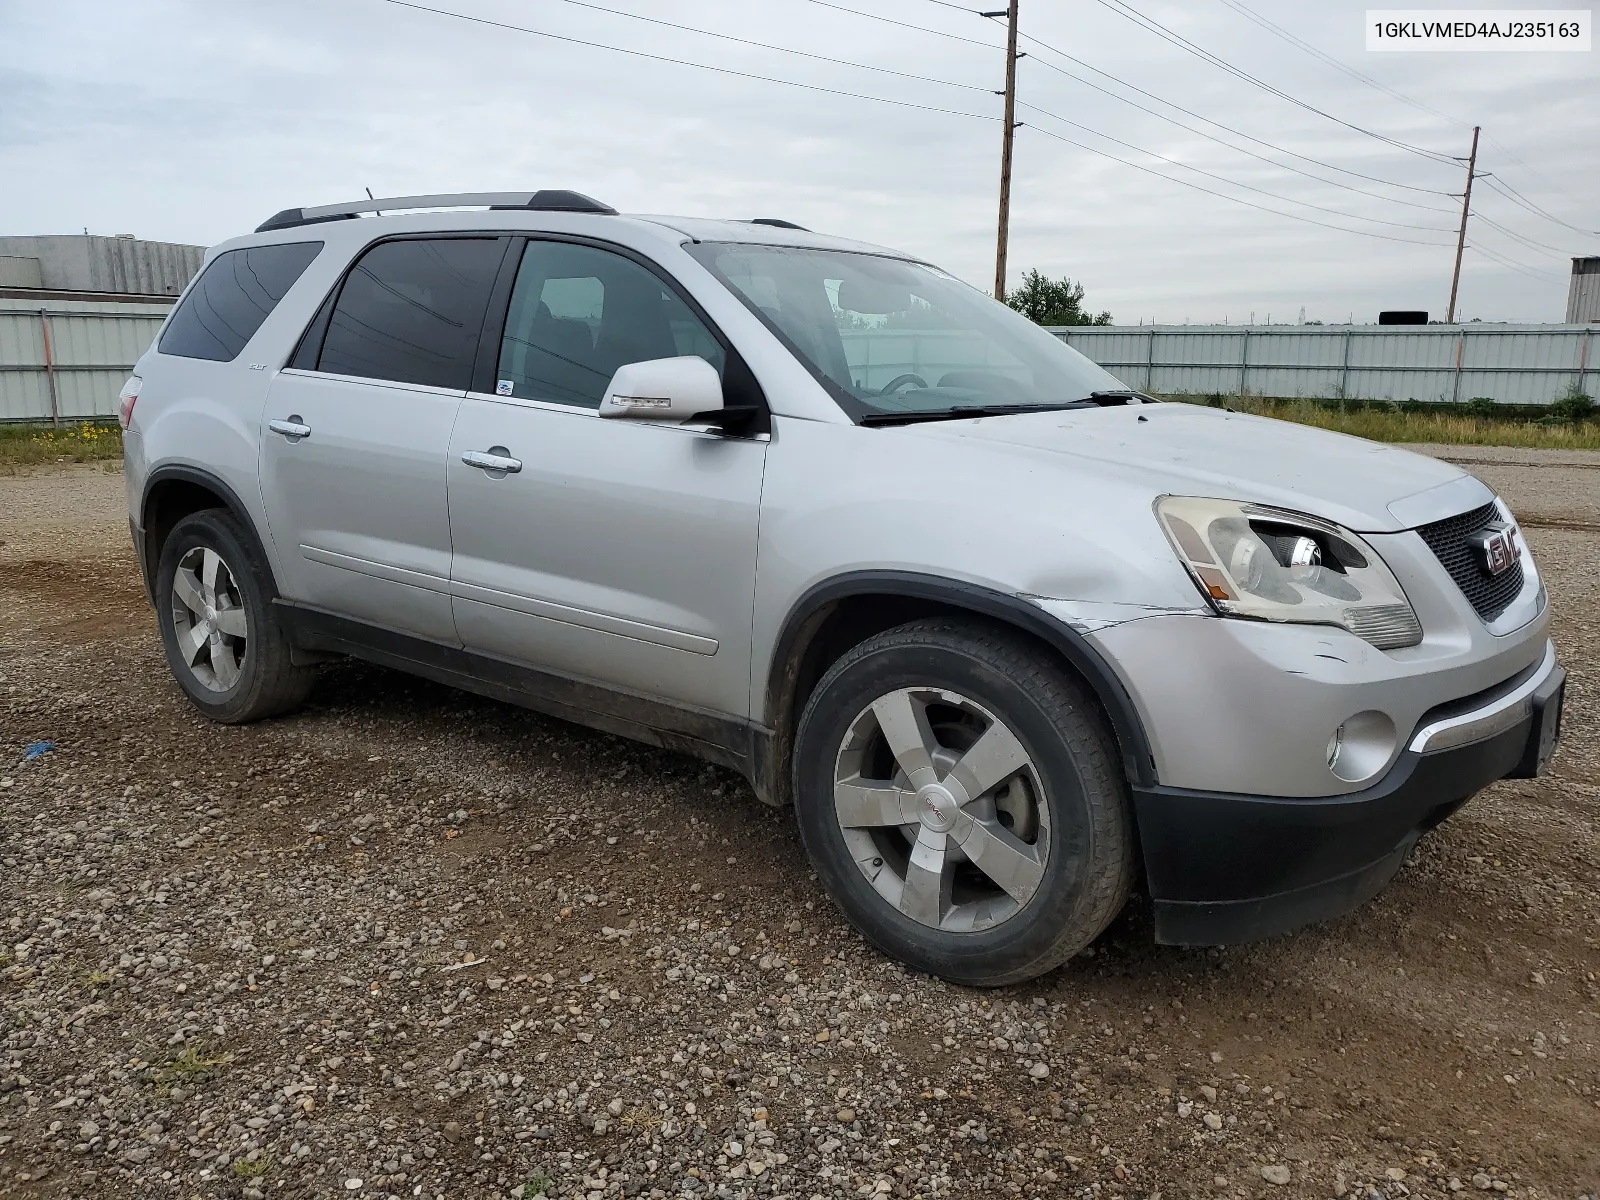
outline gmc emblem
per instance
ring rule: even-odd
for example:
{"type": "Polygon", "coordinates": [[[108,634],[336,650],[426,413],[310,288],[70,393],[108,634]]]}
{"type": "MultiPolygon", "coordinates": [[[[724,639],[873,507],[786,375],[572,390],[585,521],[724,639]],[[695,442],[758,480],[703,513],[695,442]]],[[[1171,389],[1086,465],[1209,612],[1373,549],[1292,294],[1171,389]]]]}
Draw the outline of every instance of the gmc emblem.
{"type": "Polygon", "coordinates": [[[1512,566],[1520,554],[1512,528],[1505,526],[1497,526],[1486,530],[1474,537],[1473,541],[1478,551],[1480,564],[1488,575],[1497,576],[1512,566]]]}

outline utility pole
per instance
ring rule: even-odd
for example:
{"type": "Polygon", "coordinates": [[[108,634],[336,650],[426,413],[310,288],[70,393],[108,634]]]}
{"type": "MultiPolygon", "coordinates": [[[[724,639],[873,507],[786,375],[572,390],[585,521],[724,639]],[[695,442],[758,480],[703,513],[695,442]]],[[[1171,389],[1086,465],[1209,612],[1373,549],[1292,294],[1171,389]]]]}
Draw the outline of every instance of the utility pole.
{"type": "Polygon", "coordinates": [[[1474,126],[1465,190],[1463,198],[1463,208],[1458,237],[1458,242],[1446,321],[1447,325],[1454,322],[1465,236],[1470,208],[1470,201],[1475,172],[1475,163],[1479,137],[1480,127],[1474,126]]]}
{"type": "Polygon", "coordinates": [[[983,13],[985,17],[1007,16],[1008,22],[1006,77],[996,257],[995,297],[1003,301],[1005,297],[1009,222],[1010,194],[1015,123],[1016,75],[1019,0],[1009,0],[1008,11],[983,13]]]}

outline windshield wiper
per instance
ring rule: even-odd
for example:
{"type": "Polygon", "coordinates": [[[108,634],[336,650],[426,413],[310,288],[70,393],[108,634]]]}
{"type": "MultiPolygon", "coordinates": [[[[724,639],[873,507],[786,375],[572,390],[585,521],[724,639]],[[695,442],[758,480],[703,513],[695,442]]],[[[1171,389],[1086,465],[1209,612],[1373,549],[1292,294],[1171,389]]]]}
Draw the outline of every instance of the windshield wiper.
{"type": "Polygon", "coordinates": [[[1131,389],[1115,389],[1113,390],[1099,390],[1089,393],[1088,399],[1100,404],[1109,401],[1126,403],[1130,401],[1137,401],[1141,403],[1157,403],[1156,398],[1131,389]]]}
{"type": "Polygon", "coordinates": [[[864,426],[883,426],[934,421],[954,420],[1093,407],[1099,407],[1099,402],[1091,398],[1065,402],[1036,404],[959,405],[941,409],[896,411],[868,413],[860,418],[859,423],[864,426]]]}

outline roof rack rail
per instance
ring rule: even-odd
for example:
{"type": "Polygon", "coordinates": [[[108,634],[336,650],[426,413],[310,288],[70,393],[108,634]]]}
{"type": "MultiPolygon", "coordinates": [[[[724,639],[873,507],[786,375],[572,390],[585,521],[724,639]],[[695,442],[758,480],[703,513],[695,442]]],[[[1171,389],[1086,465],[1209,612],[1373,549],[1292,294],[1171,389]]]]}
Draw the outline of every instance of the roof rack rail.
{"type": "Polygon", "coordinates": [[[787,220],[778,218],[752,218],[746,223],[806,232],[812,232],[806,228],[787,220]]]}
{"type": "Polygon", "coordinates": [[[563,189],[544,189],[534,192],[494,192],[424,195],[367,199],[353,202],[282,210],[257,227],[257,233],[329,221],[356,218],[359,214],[386,211],[459,207],[486,207],[492,210],[524,210],[557,211],[615,215],[617,210],[580,193],[563,189]]]}

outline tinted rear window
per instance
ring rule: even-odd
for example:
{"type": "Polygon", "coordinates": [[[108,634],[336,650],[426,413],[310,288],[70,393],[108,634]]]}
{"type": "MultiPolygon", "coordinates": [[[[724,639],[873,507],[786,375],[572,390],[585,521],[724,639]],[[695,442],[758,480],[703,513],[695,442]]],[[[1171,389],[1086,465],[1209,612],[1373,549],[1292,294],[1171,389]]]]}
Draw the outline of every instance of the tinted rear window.
{"type": "Polygon", "coordinates": [[[213,259],[177,308],[159,340],[159,351],[164,354],[228,362],[237,356],[324,245],[319,241],[258,246],[225,252],[213,259]]]}
{"type": "Polygon", "coordinates": [[[317,366],[324,372],[465,390],[468,386],[491,288],[503,253],[503,245],[495,239],[443,238],[435,240],[413,239],[382,243],[369,250],[350,272],[334,306],[317,366]]]}

